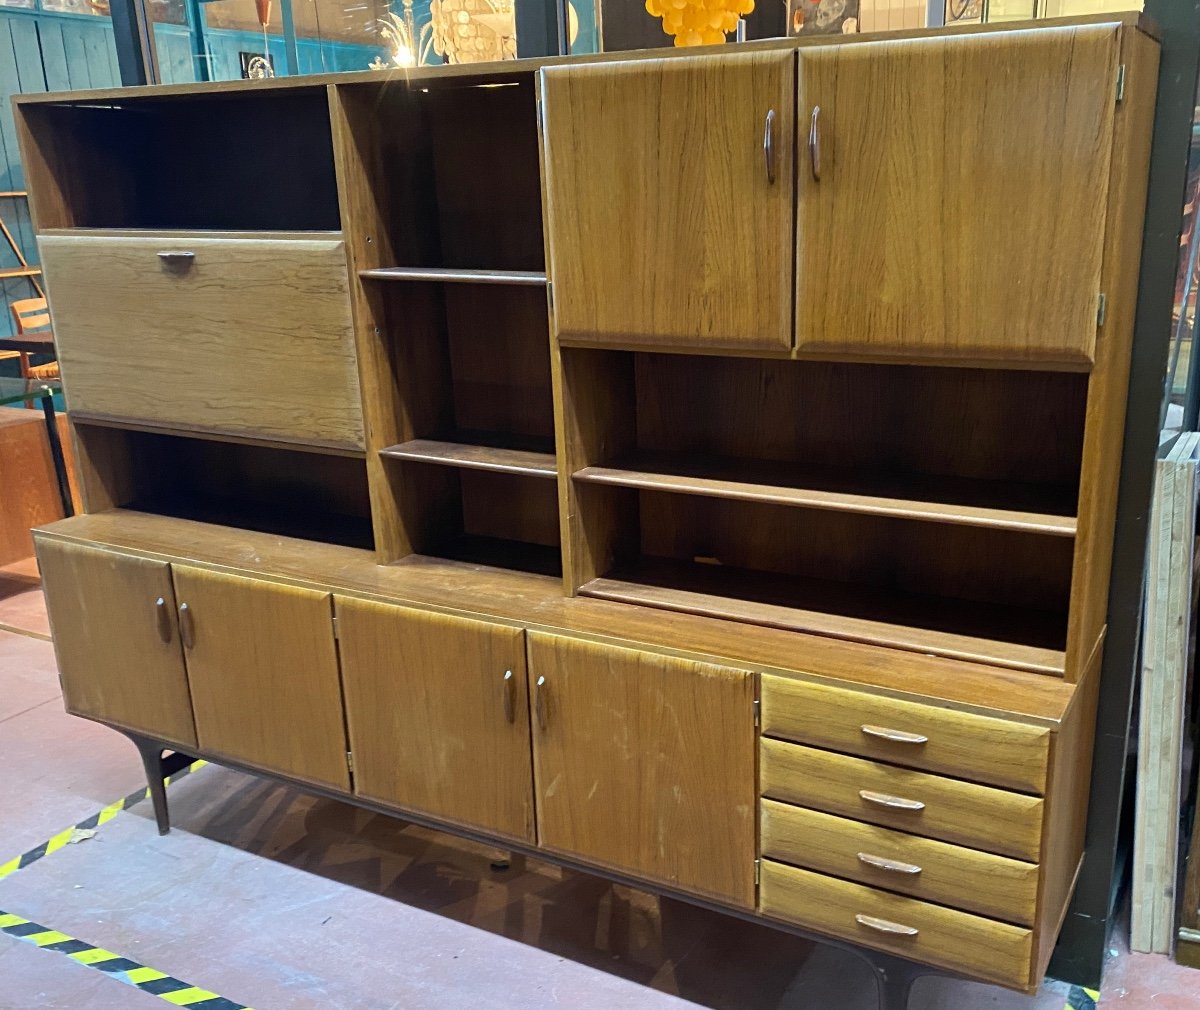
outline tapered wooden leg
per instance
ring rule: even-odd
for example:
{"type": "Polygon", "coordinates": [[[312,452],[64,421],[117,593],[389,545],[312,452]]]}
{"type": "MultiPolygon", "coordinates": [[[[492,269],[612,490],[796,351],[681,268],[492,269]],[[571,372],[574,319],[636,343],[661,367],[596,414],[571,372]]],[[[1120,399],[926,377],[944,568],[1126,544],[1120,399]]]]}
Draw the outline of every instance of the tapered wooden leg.
{"type": "Polygon", "coordinates": [[[912,986],[920,975],[936,973],[932,970],[902,959],[879,953],[865,951],[864,953],[874,970],[879,988],[879,1010],[907,1010],[912,986]]]}
{"type": "Polygon", "coordinates": [[[139,735],[127,733],[141,756],[146,776],[159,834],[164,835],[168,833],[170,828],[165,779],[166,773],[163,756],[166,749],[162,743],[139,735]]]}

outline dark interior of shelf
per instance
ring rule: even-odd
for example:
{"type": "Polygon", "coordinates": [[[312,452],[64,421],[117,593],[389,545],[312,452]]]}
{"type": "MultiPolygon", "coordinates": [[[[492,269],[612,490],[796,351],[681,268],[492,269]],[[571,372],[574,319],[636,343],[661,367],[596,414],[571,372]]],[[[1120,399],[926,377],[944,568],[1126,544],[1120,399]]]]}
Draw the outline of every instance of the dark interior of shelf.
{"type": "Polygon", "coordinates": [[[1088,376],[1074,373],[779,360],[563,349],[566,393],[599,385],[607,391],[602,406],[607,434],[589,465],[595,466],[945,504],[1070,516],[1076,512],[1088,376]]]}
{"type": "Polygon", "coordinates": [[[1058,650],[1064,645],[1074,540],[1024,532],[651,491],[590,485],[578,501],[586,536],[603,528],[617,530],[603,578],[731,599],[729,616],[747,618],[736,601],[750,601],[1058,650]]]}
{"type": "Polygon", "coordinates": [[[524,475],[455,468],[429,463],[384,458],[385,466],[405,505],[404,522],[412,543],[413,553],[535,573],[561,575],[557,483],[524,475]]]}
{"type": "Polygon", "coordinates": [[[79,424],[75,428],[89,455],[106,454],[120,463],[112,467],[110,492],[116,505],[141,511],[267,533],[365,549],[374,548],[364,459],[285,448],[267,447],[79,424]]]}
{"type": "Polygon", "coordinates": [[[369,83],[341,89],[351,130],[365,134],[360,143],[367,146],[382,120],[390,124],[378,143],[373,193],[389,222],[388,233],[393,261],[382,266],[455,268],[487,270],[545,271],[534,77],[530,73],[495,88],[449,81],[416,90],[369,83]]]}
{"type": "Polygon", "coordinates": [[[68,196],[67,220],[42,220],[42,227],[229,230],[338,230],[340,225],[329,114],[324,88],[309,91],[219,94],[162,100],[141,98],[76,106],[51,104],[30,106],[24,111],[35,141],[53,139],[49,163],[68,196]]]}

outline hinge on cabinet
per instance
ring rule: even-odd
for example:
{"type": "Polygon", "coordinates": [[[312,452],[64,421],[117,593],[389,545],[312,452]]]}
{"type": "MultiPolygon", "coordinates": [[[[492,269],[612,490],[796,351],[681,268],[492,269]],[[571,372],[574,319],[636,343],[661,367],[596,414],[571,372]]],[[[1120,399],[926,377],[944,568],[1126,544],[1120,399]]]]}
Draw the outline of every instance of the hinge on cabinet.
{"type": "Polygon", "coordinates": [[[761,701],[758,699],[753,699],[753,717],[754,725],[757,729],[761,724],[761,701]]]}
{"type": "Polygon", "coordinates": [[[550,310],[554,310],[554,291],[553,282],[549,281],[547,284],[547,291],[548,303],[550,310]]]}
{"type": "Polygon", "coordinates": [[[338,618],[335,615],[332,619],[333,635],[336,641],[340,639],[340,634],[338,618]]]}
{"type": "Polygon", "coordinates": [[[1097,327],[1103,327],[1106,317],[1106,296],[1104,292],[1099,293],[1097,311],[1097,327]]]}
{"type": "Polygon", "coordinates": [[[1125,93],[1126,75],[1126,64],[1120,64],[1118,68],[1116,88],[1116,102],[1119,103],[1123,101],[1125,93]]]}
{"type": "Polygon", "coordinates": [[[754,883],[756,887],[760,885],[761,879],[761,860],[757,858],[754,861],[754,883]]]}
{"type": "Polygon", "coordinates": [[[353,774],[354,771],[354,763],[352,751],[347,750],[346,755],[346,760],[348,771],[353,774]]]}

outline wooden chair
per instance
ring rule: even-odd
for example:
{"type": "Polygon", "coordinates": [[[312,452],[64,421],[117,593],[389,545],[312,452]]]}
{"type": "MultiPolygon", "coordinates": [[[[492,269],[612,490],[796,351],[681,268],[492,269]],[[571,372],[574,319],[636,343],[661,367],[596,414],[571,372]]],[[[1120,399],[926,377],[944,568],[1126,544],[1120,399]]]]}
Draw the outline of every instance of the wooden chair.
{"type": "MultiPolygon", "coordinates": [[[[50,328],[51,321],[46,298],[36,297],[11,302],[10,307],[16,334],[21,335],[50,328]]],[[[60,379],[60,369],[57,360],[41,365],[31,365],[29,360],[30,354],[26,351],[19,351],[21,374],[24,379],[60,379]]]]}

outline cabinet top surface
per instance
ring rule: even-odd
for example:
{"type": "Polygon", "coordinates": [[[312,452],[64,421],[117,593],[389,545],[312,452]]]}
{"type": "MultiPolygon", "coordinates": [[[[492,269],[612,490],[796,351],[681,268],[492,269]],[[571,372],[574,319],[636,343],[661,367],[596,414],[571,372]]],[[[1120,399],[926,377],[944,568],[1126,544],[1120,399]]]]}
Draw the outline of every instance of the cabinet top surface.
{"type": "Polygon", "coordinates": [[[325,74],[257,80],[242,80],[13,95],[15,106],[68,101],[77,102],[119,98],[125,101],[132,99],[269,91],[291,92],[337,85],[392,85],[401,87],[447,79],[478,83],[516,79],[546,67],[651,59],[679,59],[757,51],[802,49],[812,46],[847,45],[891,40],[1035,30],[1077,25],[1106,24],[1130,26],[1156,39],[1160,36],[1153,21],[1137,11],[978,25],[966,25],[845,35],[757,40],[733,46],[714,46],[685,49],[660,48],[560,57],[540,57],[495,62],[325,74]]]}

